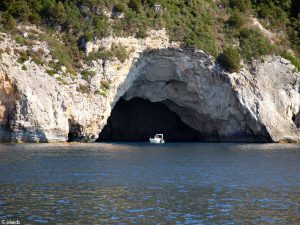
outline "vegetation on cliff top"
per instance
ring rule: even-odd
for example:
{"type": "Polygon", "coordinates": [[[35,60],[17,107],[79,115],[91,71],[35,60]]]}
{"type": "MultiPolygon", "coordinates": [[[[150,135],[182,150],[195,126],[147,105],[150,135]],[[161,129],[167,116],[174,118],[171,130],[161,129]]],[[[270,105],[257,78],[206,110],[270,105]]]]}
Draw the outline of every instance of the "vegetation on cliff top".
{"type": "MultiPolygon", "coordinates": [[[[166,28],[171,41],[180,41],[183,47],[191,47],[201,49],[214,56],[222,54],[223,50],[234,46],[238,47],[239,53],[246,62],[266,54],[277,53],[289,59],[300,69],[300,2],[296,0],[200,0],[83,0],[0,0],[1,24],[4,29],[13,31],[18,22],[34,24],[44,27],[51,35],[57,31],[63,33],[63,40],[66,47],[61,48],[60,43],[50,38],[47,39],[52,49],[51,53],[55,55],[55,58],[71,72],[80,67],[80,61],[85,57],[81,48],[81,40],[91,40],[113,34],[119,36],[135,35],[137,37],[146,37],[147,30],[166,28]],[[275,33],[280,33],[274,42],[263,36],[260,31],[252,28],[249,24],[252,16],[257,17],[263,26],[275,33]],[[161,7],[154,7],[157,2],[161,7]],[[118,17],[122,13],[124,17],[118,17]],[[285,51],[291,49],[290,53],[285,51]],[[108,17],[112,13],[111,19],[108,17]]],[[[115,52],[123,61],[126,54],[122,55],[119,50],[115,48],[115,52]]],[[[21,44],[24,40],[18,39],[21,44]]]]}
{"type": "Polygon", "coordinates": [[[220,54],[217,60],[225,69],[231,72],[238,71],[240,68],[240,60],[241,60],[239,52],[236,48],[232,48],[231,47],[224,49],[223,53],[220,54]]]}

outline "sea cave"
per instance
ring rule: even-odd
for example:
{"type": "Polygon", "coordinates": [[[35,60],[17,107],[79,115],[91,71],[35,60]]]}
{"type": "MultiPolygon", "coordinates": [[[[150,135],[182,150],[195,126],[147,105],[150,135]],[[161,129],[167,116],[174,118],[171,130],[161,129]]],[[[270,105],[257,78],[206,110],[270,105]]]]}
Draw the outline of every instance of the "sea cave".
{"type": "Polygon", "coordinates": [[[177,142],[194,141],[202,141],[200,133],[183,122],[178,115],[170,110],[166,105],[161,102],[151,102],[148,100],[140,98],[134,98],[128,101],[123,98],[121,98],[117,103],[112,111],[107,123],[100,134],[97,141],[145,141],[149,140],[149,137],[159,133],[164,134],[164,139],[167,141],[177,142]]]}
{"type": "Polygon", "coordinates": [[[180,57],[176,57],[168,51],[161,51],[147,54],[136,64],[130,72],[123,84],[119,86],[115,100],[111,105],[111,111],[106,123],[99,133],[98,142],[107,141],[147,141],[156,134],[161,133],[165,135],[165,140],[169,142],[199,141],[212,142],[219,141],[242,142],[265,141],[270,138],[261,131],[259,137],[248,124],[248,116],[242,112],[234,92],[224,77],[218,73],[214,74],[210,71],[205,69],[199,70],[185,69],[190,62],[186,62],[185,56],[179,53],[180,57]],[[181,62],[185,62],[184,66],[181,62]]]}

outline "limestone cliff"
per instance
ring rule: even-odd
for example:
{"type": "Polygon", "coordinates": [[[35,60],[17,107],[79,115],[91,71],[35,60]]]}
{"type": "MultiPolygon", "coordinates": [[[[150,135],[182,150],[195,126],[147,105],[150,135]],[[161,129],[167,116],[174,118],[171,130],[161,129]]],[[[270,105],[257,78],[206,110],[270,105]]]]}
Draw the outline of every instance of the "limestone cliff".
{"type": "MultiPolygon", "coordinates": [[[[130,50],[129,58],[122,64],[118,59],[90,61],[84,68],[95,72],[95,76],[86,81],[79,73],[74,77],[61,73],[50,76],[47,72],[47,67],[35,64],[32,60],[28,60],[22,65],[17,62],[19,51],[28,48],[19,45],[7,35],[2,34],[4,40],[0,42],[0,48],[8,50],[2,53],[2,59],[0,65],[0,141],[25,142],[45,142],[73,140],[78,141],[92,141],[96,140],[107,121],[113,108],[118,101],[122,97],[128,100],[137,97],[147,99],[153,102],[161,102],[178,115],[183,122],[200,133],[204,141],[223,141],[300,142],[299,118],[300,104],[300,75],[289,62],[279,57],[273,56],[266,57],[263,62],[256,61],[242,69],[239,73],[227,73],[218,66],[210,56],[201,51],[182,50],[168,40],[165,31],[152,31],[147,39],[125,38],[107,38],[86,44],[87,51],[92,52],[102,48],[110,48],[111,45],[120,43],[130,50]],[[80,91],[80,87],[88,87],[86,91],[80,91]],[[64,82],[58,78],[64,76],[64,82]]],[[[34,51],[43,48],[45,61],[51,58],[47,44],[38,42],[29,48],[34,51]]]]}

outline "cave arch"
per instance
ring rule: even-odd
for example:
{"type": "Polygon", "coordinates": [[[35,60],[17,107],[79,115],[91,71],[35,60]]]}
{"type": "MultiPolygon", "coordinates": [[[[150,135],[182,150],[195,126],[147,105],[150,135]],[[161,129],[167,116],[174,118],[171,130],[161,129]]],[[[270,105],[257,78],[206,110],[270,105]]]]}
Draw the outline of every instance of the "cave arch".
{"type": "MultiPolygon", "coordinates": [[[[119,104],[123,105],[127,102],[132,105],[131,100],[137,99],[143,99],[153,106],[152,110],[163,105],[166,109],[163,113],[170,114],[175,114],[182,124],[180,126],[184,127],[189,130],[190,137],[186,136],[176,137],[173,135],[170,139],[173,141],[208,141],[243,142],[268,142],[270,137],[265,130],[265,128],[251,127],[253,123],[248,122],[253,118],[243,110],[227,75],[215,67],[210,57],[201,52],[192,52],[188,54],[178,50],[163,49],[155,51],[146,52],[135,62],[125,80],[121,83],[111,104],[111,114],[107,121],[107,125],[103,127],[99,135],[98,141],[134,141],[141,140],[146,141],[149,137],[162,131],[156,131],[154,127],[159,125],[153,124],[151,129],[142,123],[135,126],[135,130],[139,130],[139,126],[143,129],[148,129],[152,132],[143,135],[143,137],[134,138],[134,131],[129,135],[125,135],[120,133],[119,137],[115,137],[111,134],[118,131],[123,125],[125,130],[129,125],[125,126],[119,122],[120,127],[117,126],[118,122],[112,120],[120,119],[122,115],[118,112],[119,104]],[[117,111],[118,116],[112,115],[117,111]]],[[[139,101],[133,101],[133,103],[139,103],[139,101]]],[[[180,133],[181,128],[176,131],[180,133]]]]}
{"type": "Polygon", "coordinates": [[[121,98],[113,109],[106,125],[101,132],[97,141],[145,141],[149,140],[149,137],[159,133],[164,133],[164,139],[169,142],[202,141],[201,135],[199,132],[185,124],[176,113],[172,112],[166,105],[161,102],[151,102],[148,100],[140,98],[134,98],[127,101],[123,98],[121,98]]]}

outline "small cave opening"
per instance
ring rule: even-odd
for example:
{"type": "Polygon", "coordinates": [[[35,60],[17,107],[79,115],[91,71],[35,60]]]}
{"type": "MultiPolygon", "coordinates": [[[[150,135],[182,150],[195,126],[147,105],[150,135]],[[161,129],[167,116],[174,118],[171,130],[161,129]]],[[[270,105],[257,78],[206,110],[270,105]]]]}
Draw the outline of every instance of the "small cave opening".
{"type": "Polygon", "coordinates": [[[99,135],[97,142],[116,141],[125,142],[148,141],[150,136],[152,137],[156,134],[160,133],[164,134],[164,139],[168,142],[190,142],[201,141],[201,137],[200,133],[184,123],[177,114],[172,111],[164,104],[160,102],[151,102],[145,99],[136,97],[128,101],[122,98],[118,101],[113,109],[105,127],[104,127],[99,135]]]}
{"type": "Polygon", "coordinates": [[[69,119],[68,124],[69,122],[69,129],[68,138],[67,142],[71,142],[82,141],[83,137],[81,133],[82,131],[82,126],[80,124],[72,122],[74,121],[69,119]]]}
{"type": "Polygon", "coordinates": [[[297,128],[300,128],[300,113],[299,113],[295,115],[293,115],[292,119],[297,128]]]}

